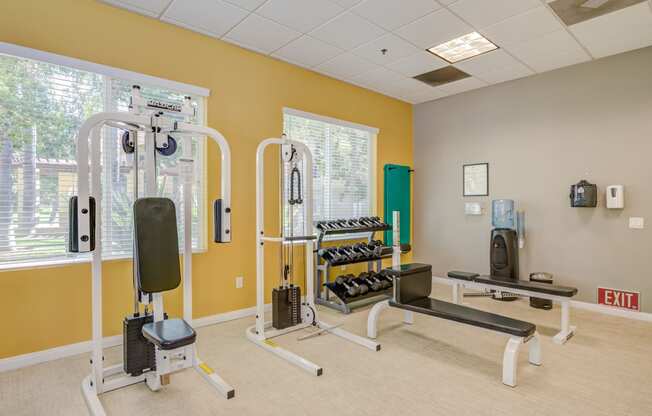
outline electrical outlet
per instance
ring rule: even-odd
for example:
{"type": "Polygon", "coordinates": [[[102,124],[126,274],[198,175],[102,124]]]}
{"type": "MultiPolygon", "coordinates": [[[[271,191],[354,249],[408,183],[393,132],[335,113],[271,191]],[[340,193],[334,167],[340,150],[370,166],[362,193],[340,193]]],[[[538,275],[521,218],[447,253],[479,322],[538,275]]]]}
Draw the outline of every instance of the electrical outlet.
{"type": "Polygon", "coordinates": [[[644,229],[644,218],[640,217],[630,217],[629,220],[629,228],[632,229],[644,229]]]}
{"type": "Polygon", "coordinates": [[[342,271],[346,271],[346,267],[347,269],[346,265],[342,265],[341,267],[340,265],[340,270],[342,271]]]}
{"type": "Polygon", "coordinates": [[[238,276],[237,278],[236,276],[235,282],[236,288],[243,288],[244,284],[244,280],[242,276],[238,276]]]}

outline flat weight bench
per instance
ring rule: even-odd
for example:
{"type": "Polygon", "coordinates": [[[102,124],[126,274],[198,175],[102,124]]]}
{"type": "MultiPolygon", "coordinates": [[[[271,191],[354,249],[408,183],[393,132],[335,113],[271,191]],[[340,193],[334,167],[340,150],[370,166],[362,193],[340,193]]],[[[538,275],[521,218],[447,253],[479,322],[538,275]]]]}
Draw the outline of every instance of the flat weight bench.
{"type": "Polygon", "coordinates": [[[453,302],[460,305],[464,296],[463,291],[464,287],[482,290],[500,290],[509,289],[509,292],[525,296],[533,296],[548,299],[561,304],[561,317],[560,332],[553,337],[553,341],[559,344],[563,344],[573,336],[577,328],[570,325],[570,301],[578,292],[578,288],[547,284],[494,276],[480,275],[476,273],[472,273],[460,271],[452,271],[448,273],[448,279],[444,278],[434,278],[448,284],[453,283],[453,302]]]}
{"type": "MultiPolygon", "coordinates": [[[[368,337],[375,339],[377,335],[377,328],[379,316],[381,311],[390,307],[478,327],[510,335],[503,356],[502,382],[509,386],[516,387],[518,352],[522,344],[528,343],[529,349],[529,362],[537,366],[541,364],[541,349],[538,335],[534,324],[452,303],[430,298],[432,287],[432,274],[430,265],[416,264],[400,265],[400,270],[390,269],[385,271],[394,278],[394,294],[393,299],[377,303],[371,310],[368,317],[367,332],[368,337]]],[[[405,323],[411,323],[411,317],[406,316],[405,323]]]]}

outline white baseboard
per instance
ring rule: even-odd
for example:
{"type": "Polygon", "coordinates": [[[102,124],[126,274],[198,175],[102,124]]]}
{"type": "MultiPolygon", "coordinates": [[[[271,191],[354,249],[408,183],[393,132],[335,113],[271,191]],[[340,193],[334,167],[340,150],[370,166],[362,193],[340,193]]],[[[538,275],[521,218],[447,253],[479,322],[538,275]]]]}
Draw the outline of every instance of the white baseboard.
{"type": "MultiPolygon", "coordinates": [[[[92,350],[92,341],[87,341],[66,345],[36,352],[0,359],[0,372],[13,370],[63,358],[89,352],[92,350]]],[[[256,308],[252,307],[200,318],[193,321],[193,326],[197,328],[219,323],[256,315],[256,308]]],[[[105,337],[103,341],[104,347],[107,348],[122,345],[122,335],[114,335],[116,336],[105,337]]],[[[271,303],[265,306],[266,311],[271,310],[271,303]]]]}
{"type": "MultiPolygon", "coordinates": [[[[84,353],[92,351],[92,341],[85,341],[79,343],[71,344],[26,354],[0,359],[0,372],[8,371],[30,366],[41,363],[84,353]]],[[[117,346],[122,344],[122,335],[118,335],[104,338],[103,343],[105,348],[117,346]]]]}
{"type": "Polygon", "coordinates": [[[603,305],[588,302],[578,301],[571,301],[571,306],[578,309],[586,310],[612,316],[616,316],[641,321],[652,322],[652,313],[634,311],[630,310],[620,309],[603,305]]]}

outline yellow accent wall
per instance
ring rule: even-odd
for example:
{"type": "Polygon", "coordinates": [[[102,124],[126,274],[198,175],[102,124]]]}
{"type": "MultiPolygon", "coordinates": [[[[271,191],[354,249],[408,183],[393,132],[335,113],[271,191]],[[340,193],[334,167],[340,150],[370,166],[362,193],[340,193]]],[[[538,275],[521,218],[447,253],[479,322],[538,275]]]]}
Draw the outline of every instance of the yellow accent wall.
{"type": "MultiPolygon", "coordinates": [[[[212,91],[208,101],[208,125],[222,132],[230,143],[232,154],[232,175],[233,243],[218,246],[209,239],[207,252],[193,256],[194,318],[255,306],[255,154],[258,143],[266,137],[278,137],[282,130],[282,107],[289,107],[380,128],[377,146],[377,210],[382,214],[382,166],[387,163],[412,164],[412,105],[238,47],[212,38],[91,0],[3,0],[0,5],[0,41],[11,43],[208,88],[212,91]],[[235,289],[235,276],[244,275],[244,289],[235,289]]],[[[91,335],[90,264],[77,264],[69,266],[0,272],[0,314],[3,318],[0,358],[8,357],[89,340],[91,335]]],[[[131,265],[129,261],[109,261],[104,263],[104,332],[106,336],[120,334],[122,317],[131,311],[132,299],[131,265]]],[[[207,205],[219,195],[219,178],[215,174],[219,156],[217,146],[211,143],[208,147],[207,205]]],[[[181,290],[166,295],[166,309],[173,315],[180,314],[182,302],[181,290]]],[[[275,184],[277,168],[270,162],[268,188],[275,184]]],[[[276,280],[274,260],[267,267],[269,285],[276,280]]],[[[267,221],[271,224],[278,215],[273,208],[267,213],[267,221]]],[[[268,207],[276,206],[275,196],[269,195],[268,207]]]]}

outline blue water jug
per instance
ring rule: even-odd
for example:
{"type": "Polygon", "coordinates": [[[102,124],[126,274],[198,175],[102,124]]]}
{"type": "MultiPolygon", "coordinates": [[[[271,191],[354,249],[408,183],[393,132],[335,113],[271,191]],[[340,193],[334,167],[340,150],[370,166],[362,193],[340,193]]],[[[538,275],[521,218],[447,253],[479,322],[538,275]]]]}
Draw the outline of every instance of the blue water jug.
{"type": "Polygon", "coordinates": [[[492,224],[494,228],[515,229],[515,221],[514,200],[504,199],[498,200],[492,200],[492,224]]]}

